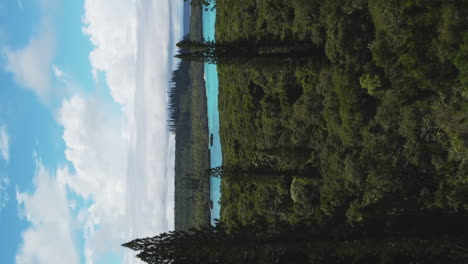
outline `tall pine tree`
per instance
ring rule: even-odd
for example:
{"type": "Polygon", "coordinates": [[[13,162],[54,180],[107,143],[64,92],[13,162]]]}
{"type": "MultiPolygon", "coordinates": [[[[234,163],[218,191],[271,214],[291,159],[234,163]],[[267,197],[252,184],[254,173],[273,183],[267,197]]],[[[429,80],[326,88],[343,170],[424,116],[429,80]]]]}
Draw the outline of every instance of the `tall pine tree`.
{"type": "Polygon", "coordinates": [[[183,40],[176,45],[180,48],[180,52],[176,57],[183,60],[204,62],[211,64],[227,64],[244,63],[257,60],[261,58],[281,61],[287,58],[298,60],[307,57],[313,57],[318,55],[323,56],[323,50],[316,48],[311,42],[303,42],[267,41],[241,40],[230,42],[199,41],[189,40],[183,40]]]}

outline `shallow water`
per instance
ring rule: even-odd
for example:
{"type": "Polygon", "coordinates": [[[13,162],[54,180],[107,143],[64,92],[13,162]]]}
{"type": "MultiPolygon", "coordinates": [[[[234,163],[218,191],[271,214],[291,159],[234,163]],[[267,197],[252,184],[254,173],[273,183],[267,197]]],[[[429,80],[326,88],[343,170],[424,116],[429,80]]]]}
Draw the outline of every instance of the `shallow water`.
{"type": "MultiPolygon", "coordinates": [[[[222,155],[220,138],[219,133],[219,123],[218,100],[218,88],[219,84],[218,79],[218,74],[216,65],[211,64],[205,64],[205,77],[207,100],[208,122],[208,127],[210,135],[213,134],[213,144],[208,146],[210,150],[210,167],[212,168],[217,167],[222,165],[222,155]]],[[[213,207],[211,210],[211,224],[215,225],[215,219],[219,219],[220,215],[220,205],[219,203],[221,194],[220,185],[220,179],[211,177],[210,182],[211,182],[210,193],[210,197],[213,202],[213,207]]],[[[215,32],[216,10],[203,10],[203,37],[207,40],[215,40],[215,32]]]]}

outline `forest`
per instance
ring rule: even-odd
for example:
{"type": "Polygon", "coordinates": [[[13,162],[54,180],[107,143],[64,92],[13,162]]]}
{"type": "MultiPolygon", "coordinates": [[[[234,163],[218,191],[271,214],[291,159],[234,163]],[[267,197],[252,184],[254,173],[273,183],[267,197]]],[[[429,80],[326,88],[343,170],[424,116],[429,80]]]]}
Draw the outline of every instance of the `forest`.
{"type": "Polygon", "coordinates": [[[448,213],[464,213],[468,208],[468,97],[467,89],[468,31],[468,7],[463,1],[286,1],[275,0],[253,1],[217,1],[217,42],[244,39],[262,41],[273,39],[294,42],[309,42],[313,51],[318,47],[324,51],[319,59],[316,52],[304,63],[279,63],[268,66],[251,64],[219,64],[221,132],[224,166],[257,167],[267,166],[281,170],[302,170],[311,172],[307,175],[283,175],[283,183],[238,183],[227,178],[223,181],[221,220],[226,223],[247,223],[258,215],[265,216],[272,221],[282,220],[294,223],[302,220],[325,221],[338,217],[350,224],[356,225],[373,216],[371,212],[377,210],[379,215],[403,214],[406,210],[437,211],[448,213]]]}
{"type": "Polygon", "coordinates": [[[222,178],[221,217],[218,227],[195,229],[182,233],[166,233],[144,242],[123,245],[141,252],[141,257],[151,263],[164,263],[140,245],[156,245],[172,263],[465,263],[468,259],[468,117],[468,2],[455,0],[394,0],[217,0],[216,44],[200,41],[184,46],[189,49],[178,54],[180,58],[218,64],[219,88],[220,133],[223,152],[223,166],[212,170],[210,175],[222,178]]]}

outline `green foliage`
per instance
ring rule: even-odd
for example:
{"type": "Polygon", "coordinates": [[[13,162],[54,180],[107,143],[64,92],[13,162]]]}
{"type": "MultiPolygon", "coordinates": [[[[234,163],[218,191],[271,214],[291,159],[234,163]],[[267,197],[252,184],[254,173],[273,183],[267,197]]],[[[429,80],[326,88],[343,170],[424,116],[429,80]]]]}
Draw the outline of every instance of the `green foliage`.
{"type": "Polygon", "coordinates": [[[274,0],[224,0],[217,3],[217,41],[235,41],[241,39],[252,39],[261,43],[280,41],[303,41],[316,44],[323,52],[316,52],[316,57],[298,62],[268,64],[222,65],[218,66],[220,85],[219,101],[224,164],[247,167],[268,164],[280,170],[307,171],[307,180],[290,175],[293,180],[284,182],[255,183],[222,181],[222,220],[229,225],[237,221],[245,223],[259,215],[265,215],[268,221],[288,220],[292,223],[305,220],[314,222],[333,221],[344,221],[358,225],[378,215],[389,216],[406,212],[424,212],[437,209],[446,212],[466,212],[468,205],[466,194],[468,133],[467,64],[467,5],[463,1],[357,0],[334,1],[274,0]]]}
{"type": "Polygon", "coordinates": [[[370,95],[376,95],[377,89],[381,87],[381,83],[379,78],[378,75],[373,75],[373,76],[367,73],[363,75],[359,79],[361,87],[367,90],[367,93],[370,95]]]}
{"type": "MultiPolygon", "coordinates": [[[[220,132],[223,149],[223,168],[237,168],[222,177],[221,217],[228,231],[258,222],[282,237],[277,245],[290,241],[299,241],[279,249],[236,251],[235,256],[246,256],[259,259],[275,252],[285,254],[267,263],[462,263],[466,257],[466,224],[468,209],[468,120],[467,68],[468,48],[467,7],[465,1],[365,0],[217,0],[216,43],[244,43],[255,43],[255,58],[218,65],[220,88],[219,94],[220,132]],[[303,237],[291,236],[283,229],[285,221],[291,226],[307,223],[307,228],[300,229],[303,237]],[[271,58],[262,55],[294,53],[297,49],[315,56],[271,58]]],[[[181,98],[180,109],[190,110],[192,120],[187,127],[196,143],[178,153],[196,153],[181,167],[197,172],[190,177],[196,180],[207,159],[199,153],[205,152],[207,136],[201,106],[181,98]]],[[[191,192],[196,209],[189,212],[195,223],[203,224],[208,186],[202,183],[191,192]]],[[[190,73],[196,77],[191,84],[202,88],[201,69],[193,66],[190,73]]],[[[199,89],[193,89],[191,96],[201,102],[203,97],[199,89]]]]}
{"type": "MultiPolygon", "coordinates": [[[[158,264],[168,263],[177,264],[225,263],[230,264],[242,263],[249,264],[290,263],[360,263],[370,261],[380,263],[411,263],[416,262],[429,263],[442,261],[448,263],[461,263],[466,260],[467,254],[464,248],[467,244],[462,234],[457,234],[453,228],[441,227],[439,220],[446,224],[458,225],[462,222],[450,216],[433,214],[426,215],[434,220],[421,223],[419,217],[407,217],[404,225],[400,227],[402,219],[398,217],[392,217],[394,221],[383,228],[375,223],[367,222],[368,226],[358,225],[352,226],[329,222],[318,225],[312,225],[302,222],[293,225],[282,222],[271,224],[258,217],[250,224],[239,224],[228,228],[221,222],[215,227],[207,227],[185,231],[173,231],[152,237],[134,239],[121,245],[137,252],[136,257],[145,263],[158,264]],[[402,234],[396,232],[404,230],[411,232],[402,234]],[[435,231],[430,236],[428,232],[435,231]]],[[[466,231],[465,227],[461,227],[457,230],[466,231]]]]}
{"type": "Polygon", "coordinates": [[[468,33],[464,34],[463,42],[460,47],[459,50],[456,55],[454,61],[455,66],[457,67],[460,73],[459,78],[459,79],[464,86],[464,90],[465,94],[466,95],[468,87],[468,33]]]}

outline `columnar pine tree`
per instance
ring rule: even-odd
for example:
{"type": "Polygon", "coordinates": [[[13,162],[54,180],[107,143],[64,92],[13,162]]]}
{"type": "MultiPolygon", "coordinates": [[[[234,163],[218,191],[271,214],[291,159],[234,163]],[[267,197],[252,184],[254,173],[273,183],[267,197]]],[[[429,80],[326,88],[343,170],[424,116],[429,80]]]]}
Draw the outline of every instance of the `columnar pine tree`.
{"type": "Polygon", "coordinates": [[[243,263],[255,263],[246,259],[241,253],[255,248],[254,242],[258,240],[255,232],[248,232],[252,230],[244,228],[235,230],[232,234],[228,234],[221,224],[216,227],[208,227],[204,229],[193,229],[187,232],[181,231],[164,233],[158,236],[150,238],[136,239],[122,245],[123,246],[138,251],[137,257],[145,262],[154,264],[165,263],[171,263],[175,264],[184,263],[241,263],[241,261],[246,261],[243,263]]]}
{"type": "Polygon", "coordinates": [[[293,58],[296,60],[300,58],[317,56],[318,55],[323,55],[323,51],[317,48],[310,43],[306,42],[300,42],[268,41],[241,40],[230,42],[199,41],[189,40],[183,40],[176,45],[180,48],[180,52],[176,57],[184,60],[205,62],[211,64],[225,64],[244,63],[257,60],[261,58],[280,61],[286,58],[293,58]]]}
{"type": "Polygon", "coordinates": [[[262,220],[254,224],[233,226],[228,232],[221,224],[216,227],[209,227],[202,229],[194,229],[187,232],[181,231],[164,233],[151,238],[136,239],[122,245],[138,252],[137,257],[146,263],[155,264],[174,264],[221,263],[234,264],[241,263],[250,264],[289,263],[402,263],[462,263],[468,256],[466,237],[462,234],[433,234],[429,235],[417,232],[413,234],[400,234],[395,230],[384,231],[375,229],[376,233],[370,234],[363,232],[367,227],[356,227],[334,223],[329,223],[324,226],[318,226],[309,224],[292,226],[284,223],[268,224],[262,220]]]}

